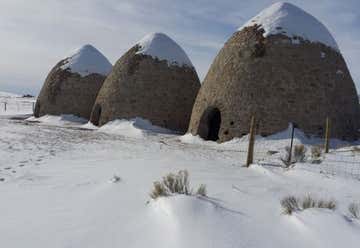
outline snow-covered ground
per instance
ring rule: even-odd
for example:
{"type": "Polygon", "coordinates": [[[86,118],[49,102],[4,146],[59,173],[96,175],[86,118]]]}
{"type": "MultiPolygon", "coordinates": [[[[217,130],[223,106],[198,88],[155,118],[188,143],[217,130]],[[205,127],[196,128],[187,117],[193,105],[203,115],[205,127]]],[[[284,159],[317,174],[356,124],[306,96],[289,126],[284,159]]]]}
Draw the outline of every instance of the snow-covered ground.
{"type": "MultiPolygon", "coordinates": [[[[98,129],[80,119],[69,116],[48,116],[35,120],[14,120],[3,116],[0,120],[0,189],[1,202],[0,241],[1,247],[178,247],[208,248],[214,247],[358,247],[360,240],[360,220],[349,219],[347,208],[350,202],[360,202],[360,180],[347,176],[334,174],[320,173],[316,164],[300,163],[290,170],[280,167],[279,154],[270,155],[264,150],[279,150],[289,143],[287,131],[266,139],[257,138],[256,154],[262,147],[257,163],[248,168],[242,167],[246,157],[246,137],[222,144],[203,141],[196,137],[175,135],[155,128],[145,120],[117,121],[98,129]],[[167,173],[185,169],[189,171],[191,185],[195,188],[202,183],[207,185],[208,197],[175,196],[151,201],[149,194],[153,183],[167,173]],[[296,213],[290,216],[282,214],[279,200],[288,195],[303,196],[310,193],[316,197],[337,200],[337,210],[311,209],[296,213]],[[119,181],[113,180],[114,175],[120,177],[119,181]]],[[[317,140],[307,140],[299,131],[296,141],[310,145],[317,140]]],[[[349,147],[331,151],[332,156],[343,154],[349,147]]],[[[360,155],[348,153],[354,162],[360,163],[360,155]]]]}
{"type": "Polygon", "coordinates": [[[35,98],[27,97],[23,97],[20,95],[0,91],[0,117],[3,116],[11,116],[15,115],[32,114],[33,112],[33,108],[36,100],[35,98]]]}

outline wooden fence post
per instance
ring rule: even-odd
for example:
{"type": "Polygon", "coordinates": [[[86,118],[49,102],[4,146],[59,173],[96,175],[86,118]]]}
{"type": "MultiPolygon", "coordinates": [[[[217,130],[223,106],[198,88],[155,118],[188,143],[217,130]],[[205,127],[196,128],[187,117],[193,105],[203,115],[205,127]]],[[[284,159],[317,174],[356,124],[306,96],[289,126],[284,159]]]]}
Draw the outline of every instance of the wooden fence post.
{"type": "Polygon", "coordinates": [[[288,161],[287,161],[289,165],[290,165],[292,158],[293,141],[294,137],[295,127],[297,127],[296,124],[292,123],[292,128],[291,137],[291,141],[289,154],[288,161]]]}
{"type": "Polygon", "coordinates": [[[326,119],[326,125],[325,140],[324,149],[325,147],[325,153],[329,153],[329,148],[330,132],[330,121],[328,116],[326,119]]]}
{"type": "Polygon", "coordinates": [[[253,162],[254,151],[255,137],[255,118],[256,117],[252,116],[250,126],[249,142],[247,158],[246,165],[246,167],[249,167],[253,162]]]}

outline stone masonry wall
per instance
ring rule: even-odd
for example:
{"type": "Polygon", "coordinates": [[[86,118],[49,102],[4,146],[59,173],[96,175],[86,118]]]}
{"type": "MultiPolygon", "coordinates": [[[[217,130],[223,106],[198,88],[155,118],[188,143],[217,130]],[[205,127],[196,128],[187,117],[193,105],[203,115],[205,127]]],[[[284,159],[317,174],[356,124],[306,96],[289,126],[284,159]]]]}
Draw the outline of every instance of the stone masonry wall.
{"type": "Polygon", "coordinates": [[[355,86],[342,55],[331,48],[319,43],[313,43],[297,38],[297,44],[293,43],[290,38],[282,35],[275,35],[264,39],[262,30],[255,26],[235,33],[224,46],[215,59],[201,87],[194,106],[189,128],[189,132],[195,135],[201,133],[200,119],[208,107],[215,107],[220,110],[222,119],[219,134],[219,141],[222,142],[236,137],[240,137],[248,133],[251,115],[255,115],[258,121],[257,133],[266,136],[280,131],[287,128],[289,122],[295,122],[306,134],[320,136],[324,136],[326,116],[330,117],[331,123],[331,136],[342,139],[354,139],[358,137],[358,130],[360,126],[360,109],[355,86]]]}
{"type": "Polygon", "coordinates": [[[71,114],[88,119],[90,118],[91,111],[98,93],[105,79],[105,76],[97,74],[91,74],[82,78],[78,73],[73,73],[67,70],[62,70],[60,67],[63,62],[59,62],[52,70],[49,74],[38,97],[35,107],[35,116],[38,117],[48,114],[52,115],[71,114]]]}
{"type": "Polygon", "coordinates": [[[139,117],[150,120],[153,124],[170,129],[182,132],[186,132],[188,126],[193,105],[195,98],[200,87],[200,83],[195,70],[189,67],[169,66],[166,61],[160,61],[149,56],[135,54],[140,47],[136,46],[131,49],[123,56],[119,60],[114,67],[112,72],[106,80],[97,98],[91,120],[96,124],[102,125],[114,119],[130,119],[135,117],[139,117]]]}

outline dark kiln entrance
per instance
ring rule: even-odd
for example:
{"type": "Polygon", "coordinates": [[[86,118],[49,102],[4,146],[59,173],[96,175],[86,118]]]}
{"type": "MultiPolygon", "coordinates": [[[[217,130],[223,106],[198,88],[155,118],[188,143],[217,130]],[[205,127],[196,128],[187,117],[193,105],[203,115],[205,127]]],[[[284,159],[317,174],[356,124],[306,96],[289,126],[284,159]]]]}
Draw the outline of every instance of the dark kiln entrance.
{"type": "Polygon", "coordinates": [[[219,109],[214,107],[210,107],[206,109],[206,110],[203,114],[200,120],[198,131],[198,133],[200,137],[206,140],[218,141],[219,137],[219,133],[221,122],[221,114],[219,109]]]}
{"type": "Polygon", "coordinates": [[[98,126],[99,124],[99,122],[101,115],[102,110],[100,105],[98,104],[96,104],[93,110],[92,116],[91,117],[91,121],[94,125],[98,126]]]}

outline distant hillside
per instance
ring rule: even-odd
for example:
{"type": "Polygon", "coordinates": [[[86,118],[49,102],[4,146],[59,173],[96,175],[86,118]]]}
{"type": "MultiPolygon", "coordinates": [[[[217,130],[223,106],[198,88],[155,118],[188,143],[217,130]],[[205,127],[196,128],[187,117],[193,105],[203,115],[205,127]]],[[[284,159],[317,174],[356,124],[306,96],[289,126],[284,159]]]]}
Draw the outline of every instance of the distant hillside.
{"type": "Polygon", "coordinates": [[[10,97],[8,98],[13,97],[21,97],[21,95],[13,94],[15,93],[4,92],[0,91],[0,97],[10,97]]]}
{"type": "Polygon", "coordinates": [[[34,98],[36,97],[30,94],[25,94],[23,95],[12,93],[0,91],[0,98],[34,98]]]}

